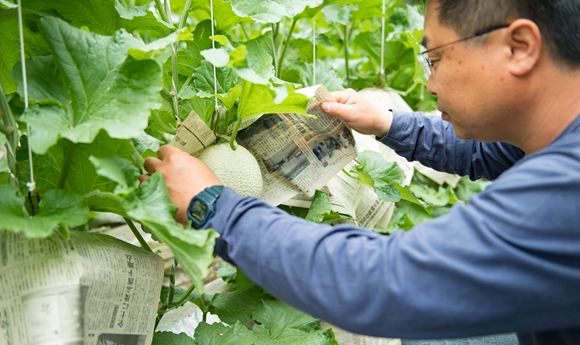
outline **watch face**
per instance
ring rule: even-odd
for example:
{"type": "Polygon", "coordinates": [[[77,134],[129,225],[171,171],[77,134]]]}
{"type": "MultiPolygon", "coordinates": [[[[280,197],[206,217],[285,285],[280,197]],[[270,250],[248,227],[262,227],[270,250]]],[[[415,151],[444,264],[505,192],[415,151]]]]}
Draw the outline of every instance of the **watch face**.
{"type": "Polygon", "coordinates": [[[200,201],[198,200],[194,200],[191,205],[189,211],[190,214],[200,222],[201,222],[206,218],[207,210],[207,206],[200,201]]]}

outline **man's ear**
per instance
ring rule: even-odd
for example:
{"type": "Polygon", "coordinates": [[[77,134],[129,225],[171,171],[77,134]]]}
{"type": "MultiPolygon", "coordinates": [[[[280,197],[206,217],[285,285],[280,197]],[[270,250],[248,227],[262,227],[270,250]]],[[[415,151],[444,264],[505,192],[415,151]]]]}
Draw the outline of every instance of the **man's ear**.
{"type": "Polygon", "coordinates": [[[537,24],[530,20],[526,19],[517,19],[510,24],[509,30],[509,34],[506,39],[511,48],[511,57],[508,65],[509,71],[512,75],[519,77],[523,76],[531,71],[537,64],[541,56],[542,50],[542,37],[537,24]]]}

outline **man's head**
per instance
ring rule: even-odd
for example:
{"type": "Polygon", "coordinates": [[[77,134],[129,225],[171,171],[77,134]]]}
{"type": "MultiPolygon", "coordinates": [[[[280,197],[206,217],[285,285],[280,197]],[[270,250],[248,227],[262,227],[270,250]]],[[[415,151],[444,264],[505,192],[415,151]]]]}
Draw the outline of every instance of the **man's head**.
{"type": "MultiPolygon", "coordinates": [[[[551,55],[553,59],[576,68],[580,68],[580,1],[576,0],[437,0],[438,19],[441,24],[453,29],[460,37],[468,36],[486,28],[509,22],[511,18],[526,18],[536,23],[541,32],[543,41],[551,55]]],[[[424,0],[408,1],[414,3],[426,3],[424,0]]]]}
{"type": "Polygon", "coordinates": [[[575,76],[578,83],[580,73],[580,2],[575,0],[431,0],[427,2],[425,18],[424,45],[430,50],[428,57],[433,61],[432,74],[428,83],[428,91],[438,95],[438,108],[444,113],[443,118],[453,123],[455,132],[460,138],[484,141],[504,141],[523,146],[523,137],[536,135],[538,123],[544,121],[545,110],[538,106],[541,98],[545,102],[560,93],[570,75],[575,76]],[[499,26],[503,27],[471,39],[451,44],[486,29],[499,26]]]}

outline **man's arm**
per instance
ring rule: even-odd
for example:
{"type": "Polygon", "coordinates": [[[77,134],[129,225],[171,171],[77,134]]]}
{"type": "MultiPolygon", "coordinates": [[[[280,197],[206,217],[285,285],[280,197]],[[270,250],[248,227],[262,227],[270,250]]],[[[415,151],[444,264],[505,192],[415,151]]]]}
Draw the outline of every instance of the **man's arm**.
{"type": "Polygon", "coordinates": [[[417,160],[423,164],[437,170],[462,175],[468,175],[473,179],[484,177],[493,180],[518,160],[524,156],[523,151],[510,145],[501,143],[481,143],[457,138],[450,123],[444,121],[440,118],[428,116],[418,113],[412,113],[392,112],[388,109],[381,109],[351,89],[332,93],[337,102],[326,102],[322,104],[322,109],[326,112],[342,119],[351,127],[361,133],[375,135],[385,144],[393,148],[399,154],[412,161],[417,160]]]}
{"type": "Polygon", "coordinates": [[[580,323],[580,296],[577,292],[580,288],[580,254],[578,250],[580,214],[574,210],[580,189],[580,180],[574,177],[579,165],[567,156],[535,162],[527,161],[503,175],[483,193],[474,197],[467,206],[457,205],[446,215],[416,227],[410,232],[400,231],[388,236],[346,225],[332,226],[312,223],[293,217],[254,198],[242,198],[227,188],[218,201],[216,216],[207,224],[222,235],[216,241],[216,252],[242,269],[248,277],[278,298],[317,317],[350,331],[378,336],[412,338],[444,338],[571,327],[580,323]]]}
{"type": "Polygon", "coordinates": [[[462,140],[455,135],[452,124],[436,116],[428,116],[421,113],[408,113],[395,111],[391,127],[388,133],[383,137],[379,138],[382,143],[392,148],[400,155],[411,161],[417,161],[436,170],[456,174],[463,176],[468,175],[472,180],[483,178],[494,180],[503,172],[511,167],[525,155],[522,150],[511,145],[503,143],[484,143],[472,140],[462,140]]]}

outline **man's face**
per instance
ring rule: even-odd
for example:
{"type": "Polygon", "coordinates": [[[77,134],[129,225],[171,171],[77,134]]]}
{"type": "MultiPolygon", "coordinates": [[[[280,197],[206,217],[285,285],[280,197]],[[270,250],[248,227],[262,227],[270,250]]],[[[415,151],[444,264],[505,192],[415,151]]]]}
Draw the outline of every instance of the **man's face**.
{"type": "MultiPolygon", "coordinates": [[[[443,113],[442,118],[453,124],[455,133],[459,138],[483,141],[502,141],[501,128],[506,125],[506,114],[508,109],[503,105],[506,89],[505,83],[508,78],[502,65],[505,55],[500,39],[497,32],[493,32],[482,38],[476,38],[469,42],[461,42],[437,49],[429,53],[429,57],[434,63],[427,87],[430,93],[438,95],[438,109],[443,113]],[[472,41],[486,39],[486,42],[474,42],[472,41]]],[[[439,0],[432,0],[428,2],[426,11],[424,36],[426,48],[431,49],[461,39],[453,29],[441,25],[438,18],[439,12],[439,0]]]]}

